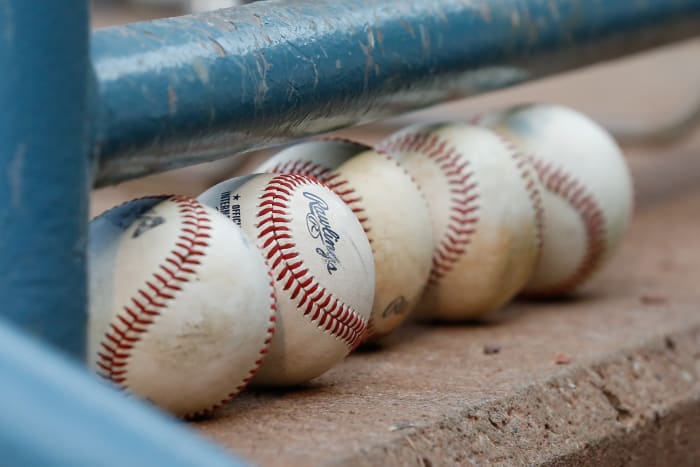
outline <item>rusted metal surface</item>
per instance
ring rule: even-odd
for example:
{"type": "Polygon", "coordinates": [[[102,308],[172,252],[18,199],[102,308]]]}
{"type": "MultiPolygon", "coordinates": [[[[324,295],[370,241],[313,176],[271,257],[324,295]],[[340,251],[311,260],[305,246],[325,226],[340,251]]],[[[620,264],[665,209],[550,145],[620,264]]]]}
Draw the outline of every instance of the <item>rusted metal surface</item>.
{"type": "Polygon", "coordinates": [[[100,88],[99,110],[93,140],[93,152],[99,163],[95,182],[98,186],[274,144],[460,97],[476,94],[606,60],[700,34],[700,0],[603,1],[599,0],[446,0],[402,3],[391,0],[305,0],[290,2],[272,0],[221,11],[100,30],[93,34],[93,60],[100,88]]]}

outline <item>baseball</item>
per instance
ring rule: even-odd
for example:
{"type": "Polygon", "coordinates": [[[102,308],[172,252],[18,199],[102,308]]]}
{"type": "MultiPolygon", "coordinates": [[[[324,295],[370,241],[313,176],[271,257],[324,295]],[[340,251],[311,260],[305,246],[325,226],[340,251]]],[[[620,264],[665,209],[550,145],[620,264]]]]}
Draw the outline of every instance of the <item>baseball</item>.
{"type": "Polygon", "coordinates": [[[631,177],[620,149],[608,133],[589,118],[573,110],[560,106],[539,104],[521,106],[483,116],[481,122],[492,127],[510,139],[530,157],[544,188],[543,198],[546,217],[545,222],[542,256],[536,269],[525,289],[525,293],[535,295],[554,295],[569,292],[591,277],[611,255],[619,243],[628,225],[633,205],[633,191],[631,177]]]}
{"type": "Polygon", "coordinates": [[[415,179],[426,194],[431,212],[435,251],[428,285],[419,306],[420,316],[454,321],[477,317],[499,309],[519,291],[530,277],[540,251],[542,213],[539,184],[532,169],[523,156],[502,138],[490,130],[458,123],[439,123],[409,127],[394,134],[379,144],[378,149],[398,160],[415,179]]]}
{"type": "Polygon", "coordinates": [[[350,209],[329,189],[313,178],[289,174],[256,174],[225,181],[209,189],[199,197],[202,203],[215,207],[255,239],[272,272],[278,303],[277,329],[268,356],[253,380],[256,385],[290,385],[302,383],[320,375],[344,358],[361,342],[365,333],[374,295],[374,265],[370,246],[362,227],[350,209]]]}
{"type": "Polygon", "coordinates": [[[355,156],[372,149],[366,145],[342,139],[320,139],[302,142],[291,146],[277,153],[257,168],[257,172],[298,174],[313,177],[325,183],[331,171],[355,156]]]}
{"type": "Polygon", "coordinates": [[[378,339],[388,334],[402,323],[416,305],[427,282],[432,263],[433,245],[431,222],[426,200],[409,174],[393,160],[362,145],[342,140],[319,140],[298,144],[280,152],[261,166],[258,170],[276,173],[295,173],[314,176],[334,191],[354,212],[368,237],[374,255],[376,276],[374,303],[368,324],[368,330],[365,341],[378,339]]]}
{"type": "Polygon", "coordinates": [[[240,229],[233,225],[223,216],[193,199],[182,196],[164,196],[133,200],[108,211],[91,222],[88,255],[91,270],[88,330],[88,356],[90,366],[114,384],[179,416],[192,417],[204,414],[236,395],[255,373],[271,342],[276,317],[274,292],[269,274],[260,253],[240,229]]]}

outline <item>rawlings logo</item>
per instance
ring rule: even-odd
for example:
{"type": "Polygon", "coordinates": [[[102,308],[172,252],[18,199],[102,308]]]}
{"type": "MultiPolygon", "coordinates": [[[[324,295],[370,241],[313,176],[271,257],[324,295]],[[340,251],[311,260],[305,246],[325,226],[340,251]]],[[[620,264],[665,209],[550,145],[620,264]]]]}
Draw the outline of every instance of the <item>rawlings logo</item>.
{"type": "Polygon", "coordinates": [[[308,192],[303,192],[303,196],[309,200],[309,211],[306,217],[306,222],[309,233],[312,238],[320,238],[323,248],[319,247],[316,248],[316,253],[322,257],[326,265],[328,273],[331,274],[338,269],[340,262],[336,255],[336,243],[340,240],[340,235],[335,232],[331,227],[327,214],[329,207],[327,203],[315,194],[308,192]]]}

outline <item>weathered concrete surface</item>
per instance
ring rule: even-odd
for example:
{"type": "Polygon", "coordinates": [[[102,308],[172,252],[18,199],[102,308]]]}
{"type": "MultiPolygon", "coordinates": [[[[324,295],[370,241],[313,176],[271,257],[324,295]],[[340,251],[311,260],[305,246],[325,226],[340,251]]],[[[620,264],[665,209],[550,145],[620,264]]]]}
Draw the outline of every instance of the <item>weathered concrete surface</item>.
{"type": "Polygon", "coordinates": [[[559,302],[517,303],[498,320],[473,326],[409,326],[382,347],[360,352],[306,387],[285,392],[248,393],[233,402],[217,418],[196,424],[205,434],[261,465],[477,465],[502,464],[583,465],[694,465],[700,458],[700,254],[697,244],[700,225],[700,167],[698,155],[691,153],[674,161],[636,162],[639,207],[631,230],[618,255],[607,268],[574,299],[559,302]]]}

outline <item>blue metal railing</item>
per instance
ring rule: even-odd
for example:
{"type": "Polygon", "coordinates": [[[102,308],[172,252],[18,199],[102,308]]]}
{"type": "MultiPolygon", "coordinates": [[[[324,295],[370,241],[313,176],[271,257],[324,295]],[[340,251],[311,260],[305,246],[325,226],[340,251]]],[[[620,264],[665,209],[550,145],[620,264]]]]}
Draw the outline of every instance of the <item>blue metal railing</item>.
{"type": "Polygon", "coordinates": [[[473,0],[406,1],[386,0],[271,0],[213,13],[134,24],[97,31],[93,37],[92,55],[99,85],[98,131],[94,134],[95,156],[98,160],[97,186],[219,157],[413,109],[465,95],[476,94],[620,56],[696,35],[700,29],[700,0],[473,0]]]}
{"type": "Polygon", "coordinates": [[[0,219],[0,297],[0,451],[3,465],[162,465],[175,466],[236,465],[235,461],[148,408],[111,391],[55,350],[82,360],[87,305],[85,252],[88,195],[92,185],[104,185],[421,107],[460,96],[479,93],[628,54],[700,34],[700,0],[446,0],[403,2],[392,0],[329,0],[267,1],[225,11],[130,25],[89,33],[87,0],[0,0],[0,219]]]}

